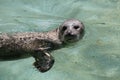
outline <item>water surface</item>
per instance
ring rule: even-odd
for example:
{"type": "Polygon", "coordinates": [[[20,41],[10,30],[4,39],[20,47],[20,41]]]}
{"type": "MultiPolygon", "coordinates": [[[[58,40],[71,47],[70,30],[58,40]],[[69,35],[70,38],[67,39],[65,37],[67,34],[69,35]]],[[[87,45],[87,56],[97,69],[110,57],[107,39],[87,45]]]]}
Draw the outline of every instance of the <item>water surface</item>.
{"type": "Polygon", "coordinates": [[[72,18],[80,19],[84,24],[86,28],[86,32],[84,38],[80,41],[70,46],[54,51],[52,54],[55,58],[56,61],[52,69],[45,73],[41,73],[35,69],[31,64],[35,61],[32,57],[24,59],[17,60],[11,61],[0,61],[0,80],[120,80],[120,22],[120,0],[65,0],[13,0],[0,0],[0,32],[22,32],[35,31],[39,32],[40,31],[45,31],[53,29],[59,26],[64,20],[72,18]]]}

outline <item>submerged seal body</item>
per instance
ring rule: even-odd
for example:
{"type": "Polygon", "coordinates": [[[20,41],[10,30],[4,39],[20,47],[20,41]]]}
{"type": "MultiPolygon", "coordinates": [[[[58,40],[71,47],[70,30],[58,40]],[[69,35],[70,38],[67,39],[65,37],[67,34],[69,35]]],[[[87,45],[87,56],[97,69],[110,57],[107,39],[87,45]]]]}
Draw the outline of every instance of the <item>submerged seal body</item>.
{"type": "Polygon", "coordinates": [[[33,56],[35,59],[34,65],[39,71],[44,72],[48,71],[53,65],[54,63],[54,59],[52,55],[49,53],[52,51],[61,48],[63,45],[75,42],[81,39],[84,35],[84,26],[82,22],[78,20],[74,19],[69,19],[71,20],[67,20],[56,29],[51,31],[45,32],[30,32],[16,33],[12,34],[4,33],[0,34],[0,59],[4,59],[2,60],[9,59],[14,59],[26,57],[31,56],[33,56]]]}

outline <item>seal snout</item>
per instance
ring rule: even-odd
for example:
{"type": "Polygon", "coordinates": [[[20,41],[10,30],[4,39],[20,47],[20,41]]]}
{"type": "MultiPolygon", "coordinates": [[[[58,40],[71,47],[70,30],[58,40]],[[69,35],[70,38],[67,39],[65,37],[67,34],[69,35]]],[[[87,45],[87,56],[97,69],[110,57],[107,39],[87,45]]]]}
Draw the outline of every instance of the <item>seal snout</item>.
{"type": "Polygon", "coordinates": [[[73,40],[77,38],[77,35],[76,35],[69,33],[65,35],[65,39],[68,41],[73,40]]]}

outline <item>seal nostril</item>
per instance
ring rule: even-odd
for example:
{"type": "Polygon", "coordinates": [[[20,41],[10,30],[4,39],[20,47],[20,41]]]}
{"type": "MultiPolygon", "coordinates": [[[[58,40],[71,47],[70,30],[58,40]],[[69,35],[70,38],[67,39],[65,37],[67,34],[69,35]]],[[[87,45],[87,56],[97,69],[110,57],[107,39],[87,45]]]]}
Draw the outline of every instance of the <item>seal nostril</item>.
{"type": "Polygon", "coordinates": [[[80,27],[78,26],[74,26],[74,29],[78,29],[80,27]]]}
{"type": "Polygon", "coordinates": [[[66,36],[72,36],[69,32],[66,36]]]}
{"type": "Polygon", "coordinates": [[[76,36],[70,33],[69,33],[64,37],[67,37],[72,38],[76,36]]]}

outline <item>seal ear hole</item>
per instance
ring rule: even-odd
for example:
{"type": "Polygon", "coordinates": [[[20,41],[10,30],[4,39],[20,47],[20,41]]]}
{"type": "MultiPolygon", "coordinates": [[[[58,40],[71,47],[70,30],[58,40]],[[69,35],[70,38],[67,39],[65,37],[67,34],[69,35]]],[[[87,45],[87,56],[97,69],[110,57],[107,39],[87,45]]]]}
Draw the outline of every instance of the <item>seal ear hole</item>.
{"type": "Polygon", "coordinates": [[[67,26],[63,26],[62,31],[65,31],[67,28],[67,26]]]}
{"type": "Polygon", "coordinates": [[[74,29],[78,29],[80,27],[78,26],[74,26],[74,29]]]}
{"type": "Polygon", "coordinates": [[[84,34],[84,29],[82,28],[81,27],[80,34],[84,34]]]}

